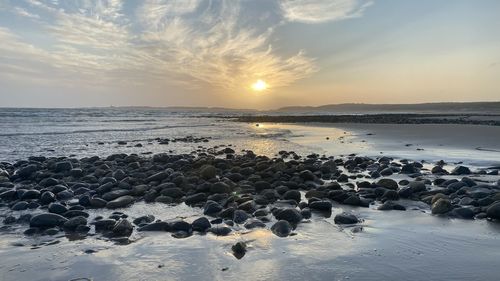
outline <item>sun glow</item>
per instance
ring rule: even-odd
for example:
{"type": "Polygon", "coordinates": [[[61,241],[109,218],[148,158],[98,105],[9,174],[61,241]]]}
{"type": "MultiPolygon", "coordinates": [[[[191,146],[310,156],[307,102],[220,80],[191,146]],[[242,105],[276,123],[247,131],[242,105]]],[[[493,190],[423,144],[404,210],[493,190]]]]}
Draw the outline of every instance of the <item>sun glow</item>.
{"type": "Polygon", "coordinates": [[[263,91],[267,89],[268,88],[268,84],[264,81],[259,79],[251,86],[254,91],[263,91]]]}

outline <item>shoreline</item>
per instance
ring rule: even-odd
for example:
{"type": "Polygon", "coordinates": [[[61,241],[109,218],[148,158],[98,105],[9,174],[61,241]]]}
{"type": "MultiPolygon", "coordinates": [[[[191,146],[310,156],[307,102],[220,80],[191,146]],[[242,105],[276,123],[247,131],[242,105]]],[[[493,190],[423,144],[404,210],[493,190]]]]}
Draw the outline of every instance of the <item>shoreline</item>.
{"type": "Polygon", "coordinates": [[[233,120],[238,122],[255,123],[333,123],[331,124],[340,123],[373,124],[460,124],[477,125],[500,126],[500,115],[496,114],[417,114],[411,113],[405,114],[395,113],[393,114],[353,114],[331,115],[268,115],[224,116],[218,116],[218,118],[224,118],[233,120]]]}

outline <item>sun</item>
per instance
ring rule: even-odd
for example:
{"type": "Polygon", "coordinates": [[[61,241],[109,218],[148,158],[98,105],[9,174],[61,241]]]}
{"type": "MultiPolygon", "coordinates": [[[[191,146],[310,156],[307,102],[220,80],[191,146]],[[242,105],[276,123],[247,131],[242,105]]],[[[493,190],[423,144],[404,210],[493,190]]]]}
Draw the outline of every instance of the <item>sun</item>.
{"type": "Polygon", "coordinates": [[[252,86],[251,86],[254,91],[263,91],[267,89],[268,88],[268,84],[264,81],[259,79],[254,84],[253,82],[252,86]]]}

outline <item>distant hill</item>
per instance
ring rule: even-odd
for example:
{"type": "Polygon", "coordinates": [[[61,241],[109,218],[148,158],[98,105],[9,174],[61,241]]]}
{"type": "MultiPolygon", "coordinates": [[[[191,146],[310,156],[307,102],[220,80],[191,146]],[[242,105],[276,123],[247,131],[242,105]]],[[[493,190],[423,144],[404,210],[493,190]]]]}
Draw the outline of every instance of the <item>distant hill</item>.
{"type": "Polygon", "coordinates": [[[444,102],[442,103],[401,104],[368,104],[356,103],[334,104],[318,106],[295,106],[283,107],[276,110],[278,112],[305,113],[331,113],[335,114],[342,113],[454,113],[458,114],[463,113],[499,114],[500,114],[500,102],[444,102]]]}

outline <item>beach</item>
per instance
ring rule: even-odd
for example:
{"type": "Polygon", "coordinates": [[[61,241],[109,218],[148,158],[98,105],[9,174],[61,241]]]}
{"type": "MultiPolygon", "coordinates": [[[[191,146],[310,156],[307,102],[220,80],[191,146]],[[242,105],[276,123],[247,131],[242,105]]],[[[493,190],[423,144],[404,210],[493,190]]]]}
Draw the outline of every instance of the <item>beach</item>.
{"type": "Polygon", "coordinates": [[[498,212],[500,148],[496,140],[500,134],[500,126],[461,124],[257,123],[237,122],[216,116],[206,117],[159,111],[103,111],[96,118],[94,110],[55,112],[71,119],[64,124],[47,122],[33,133],[31,118],[40,118],[41,110],[9,121],[19,125],[16,131],[4,130],[0,140],[12,146],[3,148],[1,192],[1,280],[191,280],[195,279],[234,280],[244,276],[249,280],[325,280],[401,280],[469,280],[481,275],[481,280],[496,280],[496,262],[500,254],[498,212]],[[26,142],[25,150],[19,150],[19,142],[26,142]]]}

